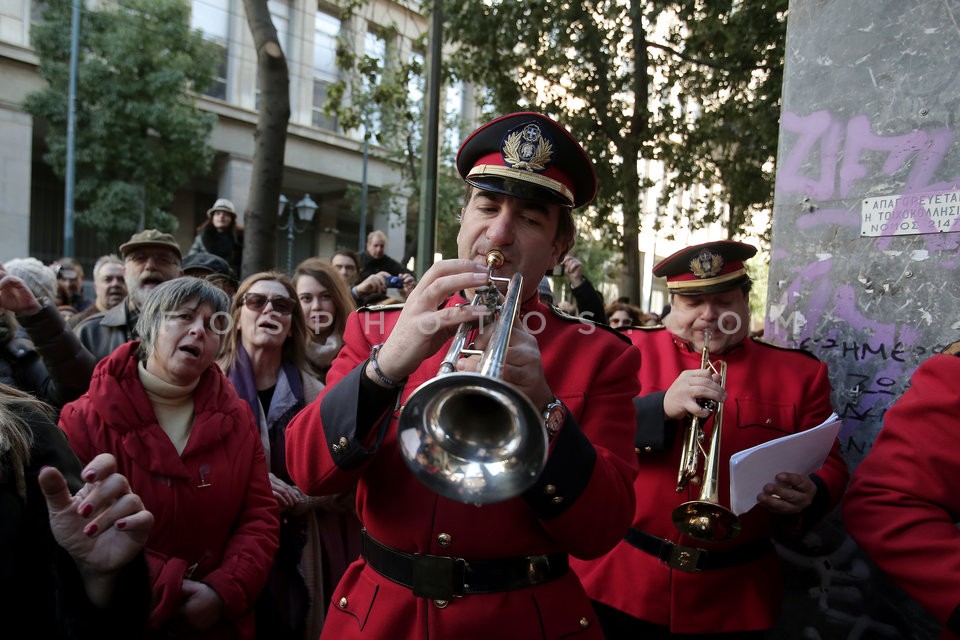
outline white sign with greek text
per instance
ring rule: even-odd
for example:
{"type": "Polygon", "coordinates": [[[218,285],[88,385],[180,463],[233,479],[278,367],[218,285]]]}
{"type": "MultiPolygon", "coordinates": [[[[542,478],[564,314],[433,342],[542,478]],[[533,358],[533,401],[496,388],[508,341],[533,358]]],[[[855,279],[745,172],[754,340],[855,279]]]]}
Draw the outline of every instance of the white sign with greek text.
{"type": "Polygon", "coordinates": [[[869,237],[924,234],[960,231],[960,191],[949,192],[872,197],[863,200],[861,211],[861,235],[869,237]]]}

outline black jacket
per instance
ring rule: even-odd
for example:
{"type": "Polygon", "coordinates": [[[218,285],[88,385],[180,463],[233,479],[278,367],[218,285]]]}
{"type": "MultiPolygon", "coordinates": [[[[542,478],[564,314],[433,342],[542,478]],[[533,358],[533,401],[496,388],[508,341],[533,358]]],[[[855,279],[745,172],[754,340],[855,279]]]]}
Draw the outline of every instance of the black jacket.
{"type": "Polygon", "coordinates": [[[26,501],[18,493],[10,461],[7,456],[0,457],[0,583],[3,596],[0,600],[0,618],[3,622],[3,638],[11,640],[30,638],[68,639],[81,638],[143,638],[150,602],[150,584],[145,560],[142,553],[119,574],[113,602],[105,609],[96,608],[88,601],[75,562],[56,542],[51,532],[46,502],[38,483],[39,470],[45,466],[54,466],[63,473],[72,492],[79,490],[81,466],[68,444],[65,435],[49,418],[38,411],[32,409],[19,415],[33,437],[30,461],[25,470],[26,501]]]}
{"type": "Polygon", "coordinates": [[[74,333],[67,327],[63,318],[53,304],[44,299],[42,310],[31,316],[21,315],[17,317],[20,327],[11,334],[5,324],[6,334],[0,341],[0,381],[26,392],[58,408],[82,395],[87,390],[96,361],[91,353],[85,349],[74,333]]]}

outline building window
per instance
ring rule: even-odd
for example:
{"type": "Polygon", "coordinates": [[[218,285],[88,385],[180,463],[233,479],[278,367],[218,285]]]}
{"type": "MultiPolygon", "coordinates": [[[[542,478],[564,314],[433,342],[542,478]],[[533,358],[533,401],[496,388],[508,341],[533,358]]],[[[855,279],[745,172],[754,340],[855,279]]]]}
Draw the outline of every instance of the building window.
{"type": "MultiPolygon", "coordinates": [[[[365,34],[364,45],[364,55],[370,67],[373,73],[363,74],[364,94],[371,95],[375,91],[376,87],[383,79],[383,73],[386,67],[387,47],[386,39],[376,31],[370,30],[365,34]]],[[[380,114],[379,107],[371,100],[364,98],[368,109],[364,114],[364,121],[374,133],[380,130],[380,114]]]]}
{"type": "Polygon", "coordinates": [[[464,108],[463,83],[458,82],[446,85],[444,95],[444,120],[445,126],[443,132],[444,144],[445,148],[453,150],[458,149],[461,143],[460,124],[463,120],[464,108]]]}
{"type": "Polygon", "coordinates": [[[213,43],[219,48],[220,60],[214,81],[203,93],[208,96],[226,100],[227,90],[229,25],[229,0],[194,0],[192,4],[191,23],[192,28],[200,30],[203,34],[204,38],[213,43]]]}
{"type": "MultiPolygon", "coordinates": [[[[414,115],[414,122],[422,123],[424,119],[424,111],[426,103],[426,71],[424,53],[417,51],[413,51],[409,59],[410,71],[407,83],[407,99],[408,107],[414,115]]],[[[412,145],[415,150],[420,148],[422,136],[422,126],[414,126],[410,132],[412,145]]]]}
{"type": "Polygon", "coordinates": [[[328,87],[338,79],[338,73],[336,59],[337,38],[341,28],[341,22],[336,16],[318,10],[315,15],[314,42],[312,124],[317,127],[335,131],[337,127],[336,119],[325,114],[324,109],[328,93],[328,87]]]}

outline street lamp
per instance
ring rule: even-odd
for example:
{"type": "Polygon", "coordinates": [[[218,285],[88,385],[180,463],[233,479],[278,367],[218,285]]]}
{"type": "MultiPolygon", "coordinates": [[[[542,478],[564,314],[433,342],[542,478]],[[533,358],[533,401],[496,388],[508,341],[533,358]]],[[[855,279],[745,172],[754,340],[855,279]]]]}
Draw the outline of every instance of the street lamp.
{"type": "Polygon", "coordinates": [[[318,208],[317,203],[307,194],[293,206],[289,206],[289,201],[282,193],[279,200],[278,215],[281,221],[286,217],[286,222],[278,223],[278,229],[287,231],[287,273],[292,276],[293,270],[293,252],[295,233],[303,233],[310,225],[318,208]],[[297,223],[298,217],[302,225],[297,223]]]}

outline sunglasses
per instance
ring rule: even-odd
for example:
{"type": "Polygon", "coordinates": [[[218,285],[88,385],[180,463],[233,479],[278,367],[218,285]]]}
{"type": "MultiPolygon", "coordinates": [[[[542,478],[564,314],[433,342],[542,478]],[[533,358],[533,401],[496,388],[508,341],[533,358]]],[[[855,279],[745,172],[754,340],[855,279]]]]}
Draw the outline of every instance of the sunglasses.
{"type": "Polygon", "coordinates": [[[243,297],[243,304],[249,309],[258,312],[262,311],[269,302],[275,312],[285,316],[291,315],[298,302],[290,297],[283,297],[281,296],[269,298],[265,295],[256,293],[246,293],[243,297]]]}

